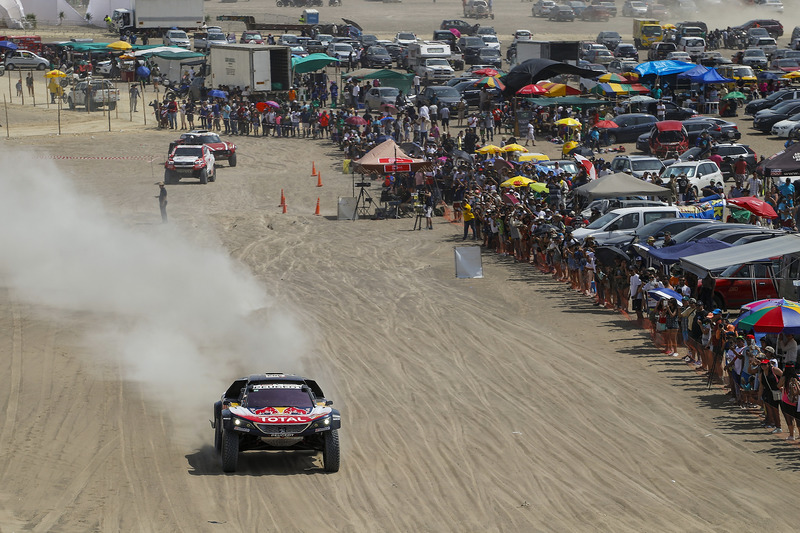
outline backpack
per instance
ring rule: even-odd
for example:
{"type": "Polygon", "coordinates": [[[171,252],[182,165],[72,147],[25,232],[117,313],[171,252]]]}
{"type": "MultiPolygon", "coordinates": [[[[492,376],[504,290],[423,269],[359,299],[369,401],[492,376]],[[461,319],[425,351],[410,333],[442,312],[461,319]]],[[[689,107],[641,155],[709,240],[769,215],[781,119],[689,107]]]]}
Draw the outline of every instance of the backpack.
{"type": "Polygon", "coordinates": [[[786,389],[787,396],[791,403],[797,403],[798,399],[800,396],[800,380],[797,378],[792,378],[789,383],[786,389]]]}

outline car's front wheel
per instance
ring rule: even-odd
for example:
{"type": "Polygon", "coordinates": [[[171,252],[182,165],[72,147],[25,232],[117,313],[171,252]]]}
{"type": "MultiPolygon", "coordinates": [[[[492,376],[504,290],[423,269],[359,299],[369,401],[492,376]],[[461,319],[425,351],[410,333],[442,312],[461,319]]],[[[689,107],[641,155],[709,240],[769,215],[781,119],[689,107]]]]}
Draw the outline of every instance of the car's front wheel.
{"type": "Polygon", "coordinates": [[[231,154],[228,161],[230,167],[236,167],[237,163],[237,155],[238,154],[235,153],[231,154]]]}
{"type": "Polygon", "coordinates": [[[206,168],[205,168],[200,171],[199,179],[201,184],[207,184],[208,182],[208,172],[206,168]]]}
{"type": "Polygon", "coordinates": [[[326,472],[338,472],[340,468],[340,447],[339,443],[338,430],[332,429],[324,434],[323,459],[323,467],[326,472]]]}
{"type": "Polygon", "coordinates": [[[72,98],[70,96],[67,101],[69,109],[72,110],[76,109],[75,108],[75,104],[72,98]]]}
{"type": "Polygon", "coordinates": [[[46,69],[46,65],[44,64],[40,64],[37,66],[37,70],[42,71],[46,69]]]}
{"type": "Polygon", "coordinates": [[[221,455],[222,467],[223,472],[230,473],[235,472],[238,464],[238,459],[240,439],[239,435],[231,431],[223,430],[222,435],[221,455]]]}
{"type": "Polygon", "coordinates": [[[10,71],[15,69],[15,65],[12,63],[6,65],[6,70],[8,70],[10,71]]]}

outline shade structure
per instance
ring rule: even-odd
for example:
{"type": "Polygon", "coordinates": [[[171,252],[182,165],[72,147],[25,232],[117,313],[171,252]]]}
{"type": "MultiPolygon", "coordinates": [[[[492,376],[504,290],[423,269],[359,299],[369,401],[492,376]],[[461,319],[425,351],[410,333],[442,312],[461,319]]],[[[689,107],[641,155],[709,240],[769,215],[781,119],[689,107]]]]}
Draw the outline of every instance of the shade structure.
{"type": "Polygon", "coordinates": [[[547,89],[537,84],[530,84],[523,87],[516,92],[517,95],[545,95],[549,92],[547,89]]]}
{"type": "Polygon", "coordinates": [[[228,96],[228,93],[225,91],[217,89],[213,89],[208,91],[207,95],[213,98],[224,98],[228,96]]]}
{"type": "Polygon", "coordinates": [[[19,46],[15,43],[11,41],[5,40],[0,40],[0,48],[5,48],[11,50],[17,50],[19,46]]]}
{"type": "Polygon", "coordinates": [[[765,176],[774,177],[793,176],[800,175],[800,143],[795,143],[783,150],[771,156],[762,163],[759,164],[757,168],[765,176]]]}
{"type": "Polygon", "coordinates": [[[546,90],[546,96],[551,97],[563,96],[572,95],[577,95],[581,94],[579,89],[576,89],[565,84],[556,83],[548,82],[542,82],[537,84],[546,90]]]}
{"type": "Polygon", "coordinates": [[[484,154],[493,154],[502,153],[503,149],[495,145],[488,144],[476,150],[477,153],[484,154]]]}
{"type": "Polygon", "coordinates": [[[636,66],[634,70],[642,76],[651,75],[664,76],[672,74],[678,74],[697,67],[692,63],[688,63],[680,61],[668,60],[662,60],[660,61],[650,61],[642,63],[636,66]]]}
{"type": "Polygon", "coordinates": [[[738,321],[736,325],[742,329],[751,329],[758,333],[788,333],[793,334],[800,333],[800,308],[795,305],[779,305],[774,307],[769,307],[752,313],[738,321]]]}
{"type": "Polygon", "coordinates": [[[694,241],[674,245],[661,248],[655,248],[651,247],[647,249],[648,255],[660,263],[666,265],[670,265],[679,262],[681,258],[731,247],[728,243],[707,237],[694,241]]]}
{"type": "Polygon", "coordinates": [[[342,74],[342,79],[346,80],[351,78],[358,81],[379,79],[382,86],[395,87],[407,94],[412,86],[414,75],[413,73],[403,73],[389,69],[359,69],[357,70],[342,74]]]}
{"type": "Polygon", "coordinates": [[[635,196],[667,196],[671,195],[671,191],[666,188],[646,182],[631,175],[623,173],[616,173],[607,175],[575,189],[577,194],[591,198],[601,198],[635,196]]]}
{"type": "Polygon", "coordinates": [[[758,216],[772,219],[777,218],[777,214],[772,206],[766,202],[756,197],[748,196],[749,197],[728,198],[728,203],[745,209],[758,216]]]}
{"type": "Polygon", "coordinates": [[[515,176],[501,183],[499,187],[524,187],[529,185],[535,181],[532,180],[524,176],[515,176]]]}
{"type": "Polygon", "coordinates": [[[502,147],[503,151],[506,152],[528,152],[528,149],[518,144],[514,143],[515,144],[509,144],[502,147]]]}
{"type": "Polygon", "coordinates": [[[483,68],[473,71],[473,74],[477,76],[487,77],[494,77],[499,75],[501,73],[497,70],[492,68],[483,68]]]}
{"type": "Polygon", "coordinates": [[[634,94],[645,94],[650,92],[649,88],[637,83],[600,83],[593,88],[592,88],[591,92],[597,94],[611,95],[634,94]]]}
{"type": "Polygon", "coordinates": [[[352,167],[357,172],[364,174],[384,174],[400,172],[415,172],[418,170],[431,170],[433,167],[431,162],[421,159],[409,157],[392,139],[388,139],[383,142],[372,149],[360,159],[353,161],[352,167]]]}
{"type": "Polygon", "coordinates": [[[502,80],[506,87],[504,95],[509,98],[515,95],[518,90],[527,85],[541,81],[560,74],[572,74],[591,79],[603,73],[587,69],[581,68],[574,65],[547,59],[541,59],[535,58],[524,61],[512,69],[502,80]]]}
{"type": "Polygon", "coordinates": [[[339,63],[338,59],[323,53],[314,53],[303,58],[293,57],[291,61],[293,70],[295,74],[301,74],[319,70],[333,63],[339,63]]]}
{"type": "Polygon", "coordinates": [[[619,126],[614,122],[610,120],[603,120],[596,122],[594,126],[598,128],[605,129],[609,129],[618,128],[619,126]]]}
{"type": "Polygon", "coordinates": [[[116,41],[106,45],[106,48],[108,48],[116,50],[128,50],[132,48],[132,46],[130,43],[123,41],[116,41]]]}
{"type": "Polygon", "coordinates": [[[691,272],[702,278],[709,273],[746,262],[759,261],[788,254],[800,253],[800,237],[796,234],[790,234],[732,247],[728,249],[698,254],[681,258],[681,268],[691,272]]]}
{"type": "Polygon", "coordinates": [[[683,296],[679,293],[671,289],[662,288],[647,290],[649,296],[656,300],[668,299],[667,300],[674,298],[677,302],[679,306],[682,306],[682,300],[683,296]]]}

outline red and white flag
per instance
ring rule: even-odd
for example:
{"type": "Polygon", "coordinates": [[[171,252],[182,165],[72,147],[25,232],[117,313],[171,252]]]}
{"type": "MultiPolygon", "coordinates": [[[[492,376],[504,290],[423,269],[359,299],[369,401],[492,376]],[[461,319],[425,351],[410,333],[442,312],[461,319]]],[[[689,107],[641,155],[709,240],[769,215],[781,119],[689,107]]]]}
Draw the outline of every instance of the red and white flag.
{"type": "Polygon", "coordinates": [[[592,162],[588,159],[583,156],[577,154],[573,154],[573,155],[577,162],[581,164],[586,171],[591,181],[597,179],[597,175],[596,170],[592,162]]]}

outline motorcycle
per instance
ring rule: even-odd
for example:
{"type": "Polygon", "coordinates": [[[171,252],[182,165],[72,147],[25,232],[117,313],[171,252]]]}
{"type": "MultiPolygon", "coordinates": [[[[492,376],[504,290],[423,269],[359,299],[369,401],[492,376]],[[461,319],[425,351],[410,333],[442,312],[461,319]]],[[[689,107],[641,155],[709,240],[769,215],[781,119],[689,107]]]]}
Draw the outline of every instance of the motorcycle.
{"type": "Polygon", "coordinates": [[[334,7],[341,6],[342,4],[341,0],[329,0],[328,5],[332,7],[334,7]]]}

